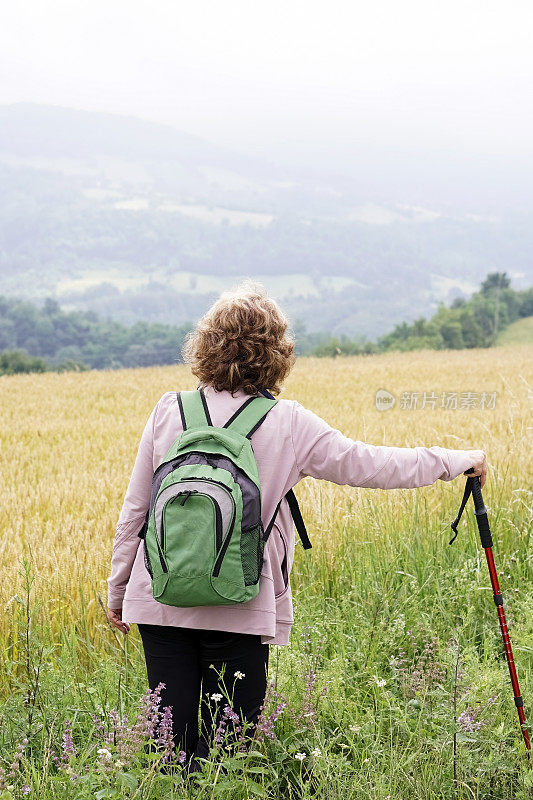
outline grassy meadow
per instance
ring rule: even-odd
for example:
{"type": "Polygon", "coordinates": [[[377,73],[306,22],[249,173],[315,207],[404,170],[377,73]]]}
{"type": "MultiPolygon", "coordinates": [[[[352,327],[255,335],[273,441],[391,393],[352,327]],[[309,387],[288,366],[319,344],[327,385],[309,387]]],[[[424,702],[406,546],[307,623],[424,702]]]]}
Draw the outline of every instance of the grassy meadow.
{"type": "Polygon", "coordinates": [[[515,321],[501,332],[497,338],[497,345],[533,344],[533,316],[529,316],[515,321]]]}
{"type": "MultiPolygon", "coordinates": [[[[147,688],[143,651],[136,624],[125,638],[106,618],[107,582],[115,527],[144,424],[155,402],[166,390],[196,388],[196,381],[186,366],[130,370],[11,376],[0,379],[2,489],[0,576],[0,800],[23,797],[44,800],[74,798],[322,798],[329,800],[390,800],[462,798],[529,800],[533,794],[533,775],[525,757],[484,556],[470,502],[452,547],[450,526],[460,504],[466,478],[410,490],[361,489],[305,479],[296,488],[314,548],[306,554],[298,545],[292,576],[295,618],[290,647],[271,647],[266,717],[274,729],[245,752],[214,750],[201,775],[188,785],[179,774],[161,771],[161,755],[127,743],[124,715],[132,726],[147,688]]],[[[330,359],[300,358],[280,397],[295,398],[351,437],[375,444],[485,449],[490,471],[483,493],[494,538],[494,553],[527,717],[533,708],[533,628],[532,475],[533,345],[509,345],[487,350],[396,353],[330,359]],[[376,410],[375,393],[381,388],[393,393],[397,403],[387,411],[376,410]],[[441,407],[441,397],[458,392],[458,407],[441,407]],[[434,404],[423,401],[423,392],[436,394],[434,404]]]]}

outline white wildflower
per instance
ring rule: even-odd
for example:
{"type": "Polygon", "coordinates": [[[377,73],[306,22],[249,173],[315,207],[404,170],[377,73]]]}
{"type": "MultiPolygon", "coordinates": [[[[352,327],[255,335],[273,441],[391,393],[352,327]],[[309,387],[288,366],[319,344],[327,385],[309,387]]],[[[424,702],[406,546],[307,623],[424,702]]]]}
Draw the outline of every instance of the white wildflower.
{"type": "Polygon", "coordinates": [[[321,756],[321,751],[318,747],[314,749],[313,750],[311,753],[312,756],[317,757],[321,756]]]}
{"type": "Polygon", "coordinates": [[[344,743],[342,743],[338,746],[343,749],[346,749],[350,746],[344,743]]]}
{"type": "Polygon", "coordinates": [[[219,693],[213,693],[210,698],[218,702],[223,699],[223,695],[219,693]]]}
{"type": "Polygon", "coordinates": [[[393,620],[390,627],[393,632],[397,632],[405,630],[405,614],[399,614],[397,618],[393,620]]]}
{"type": "Polygon", "coordinates": [[[238,670],[234,673],[234,677],[239,680],[244,678],[246,674],[238,670]]]}
{"type": "Polygon", "coordinates": [[[350,731],[356,733],[360,732],[361,728],[361,726],[355,725],[350,725],[349,728],[350,731]]]}
{"type": "Polygon", "coordinates": [[[124,766],[123,762],[121,760],[117,760],[115,763],[115,766],[120,769],[121,768],[124,766]]]}
{"type": "Polygon", "coordinates": [[[306,757],[307,754],[304,752],[297,752],[294,757],[296,760],[303,761],[306,757]]]}
{"type": "Polygon", "coordinates": [[[103,756],[108,760],[112,758],[112,755],[110,751],[106,748],[99,748],[97,752],[98,752],[99,755],[103,756]]]}
{"type": "Polygon", "coordinates": [[[379,678],[375,675],[373,675],[373,677],[377,686],[381,688],[385,687],[387,682],[386,681],[385,679],[379,678]]]}

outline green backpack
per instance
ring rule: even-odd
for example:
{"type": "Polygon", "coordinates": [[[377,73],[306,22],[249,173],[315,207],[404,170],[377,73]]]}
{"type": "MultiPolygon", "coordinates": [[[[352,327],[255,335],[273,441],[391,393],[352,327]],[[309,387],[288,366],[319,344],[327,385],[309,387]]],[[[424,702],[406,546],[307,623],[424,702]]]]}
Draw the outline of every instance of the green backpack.
{"type": "MultiPolygon", "coordinates": [[[[234,604],[249,601],[258,594],[264,549],[282,500],[265,530],[261,520],[261,494],[257,464],[250,439],[277,401],[268,392],[247,399],[222,428],[213,426],[203,390],[176,392],[183,427],[183,431],[173,443],[153,475],[150,502],[145,521],[138,535],[143,541],[145,566],[150,574],[153,598],[164,604],[181,607],[234,604]]],[[[304,549],[311,547],[293,490],[286,494],[304,549]]]]}

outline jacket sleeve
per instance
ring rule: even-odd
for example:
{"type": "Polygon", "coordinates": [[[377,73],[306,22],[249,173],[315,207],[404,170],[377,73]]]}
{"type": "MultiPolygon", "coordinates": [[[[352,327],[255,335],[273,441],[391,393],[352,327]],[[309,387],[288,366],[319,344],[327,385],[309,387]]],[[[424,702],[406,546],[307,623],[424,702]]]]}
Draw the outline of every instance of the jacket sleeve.
{"type": "Polygon", "coordinates": [[[468,450],[447,449],[439,446],[409,448],[368,444],[348,437],[338,430],[331,427],[320,417],[294,400],[291,429],[295,458],[299,474],[298,480],[307,476],[330,481],[338,484],[380,489],[413,488],[432,484],[438,479],[450,481],[472,466],[473,459],[468,450]]]}
{"type": "Polygon", "coordinates": [[[140,541],[137,535],[142,526],[149,506],[153,471],[153,430],[157,404],[150,414],[141,437],[136,458],[117,524],[110,567],[110,575],[107,579],[108,587],[108,608],[113,609],[121,608],[127,584],[140,541]]]}

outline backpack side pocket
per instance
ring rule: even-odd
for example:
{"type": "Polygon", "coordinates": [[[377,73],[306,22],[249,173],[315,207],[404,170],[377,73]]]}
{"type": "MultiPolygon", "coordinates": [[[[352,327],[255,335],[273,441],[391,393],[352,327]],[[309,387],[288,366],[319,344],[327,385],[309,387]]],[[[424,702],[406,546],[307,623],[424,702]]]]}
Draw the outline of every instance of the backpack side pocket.
{"type": "Polygon", "coordinates": [[[263,562],[264,545],[263,534],[264,533],[262,524],[260,521],[259,524],[250,529],[241,531],[240,546],[242,569],[244,578],[245,586],[255,585],[258,582],[263,562]]]}

